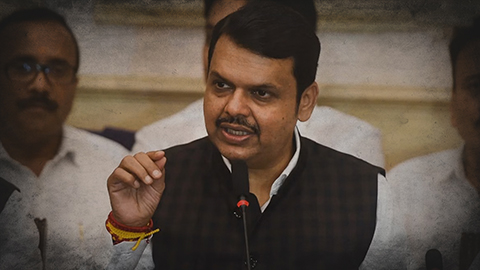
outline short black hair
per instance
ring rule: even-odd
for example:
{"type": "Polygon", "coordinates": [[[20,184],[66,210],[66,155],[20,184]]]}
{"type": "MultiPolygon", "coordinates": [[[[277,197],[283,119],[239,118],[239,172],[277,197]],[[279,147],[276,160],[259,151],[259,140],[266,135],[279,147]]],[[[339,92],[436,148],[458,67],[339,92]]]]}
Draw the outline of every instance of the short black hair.
{"type": "Polygon", "coordinates": [[[34,8],[22,9],[15,11],[9,15],[3,18],[0,22],[0,33],[4,31],[8,26],[18,23],[27,22],[34,22],[49,21],[58,23],[64,27],[70,34],[74,43],[76,52],[76,65],[74,68],[75,72],[77,72],[79,67],[80,61],[80,54],[78,45],[77,41],[73,32],[66,22],[65,18],[61,15],[54,11],[47,8],[41,7],[36,7],[34,8]]]}
{"type": "Polygon", "coordinates": [[[449,48],[450,58],[452,67],[453,83],[453,88],[455,91],[455,85],[456,65],[458,56],[463,49],[469,44],[476,41],[480,41],[480,16],[474,19],[473,24],[467,27],[456,27],[453,32],[453,36],[450,43],[449,48]]]}
{"type": "MultiPolygon", "coordinates": [[[[315,30],[317,29],[317,13],[315,4],[313,0],[268,0],[270,1],[279,3],[289,7],[301,14],[306,20],[311,27],[315,30]]],[[[204,0],[204,18],[206,19],[210,16],[211,9],[214,3],[220,0],[204,0]]],[[[246,0],[247,2],[254,1],[264,1],[262,0],[246,0]]]]}
{"type": "Polygon", "coordinates": [[[320,51],[320,42],[314,31],[300,14],[285,6],[274,2],[264,1],[260,2],[251,2],[240,9],[221,20],[214,28],[208,54],[208,69],[210,69],[211,58],[214,52],[217,41],[223,35],[228,36],[237,45],[263,57],[278,59],[293,58],[293,74],[296,80],[297,85],[297,104],[305,89],[315,81],[320,51]]]}

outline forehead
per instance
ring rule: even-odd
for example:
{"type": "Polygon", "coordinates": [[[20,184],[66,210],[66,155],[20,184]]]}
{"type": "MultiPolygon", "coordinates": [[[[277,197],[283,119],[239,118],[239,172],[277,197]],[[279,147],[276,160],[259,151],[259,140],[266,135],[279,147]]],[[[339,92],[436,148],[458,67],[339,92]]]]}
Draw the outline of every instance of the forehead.
{"type": "Polygon", "coordinates": [[[227,36],[221,36],[216,44],[214,52],[212,56],[211,66],[209,76],[213,73],[219,74],[223,78],[231,81],[239,86],[244,85],[248,87],[253,87],[261,85],[271,85],[280,88],[291,88],[296,91],[296,81],[293,72],[293,64],[294,62],[292,58],[280,59],[267,58],[259,55],[239,46],[235,43],[227,36]]]}
{"type": "Polygon", "coordinates": [[[56,22],[48,21],[42,21],[38,22],[27,22],[13,23],[0,32],[1,41],[0,46],[0,61],[5,62],[20,57],[31,57],[38,61],[46,61],[54,59],[60,59],[68,62],[72,65],[76,65],[76,47],[72,36],[62,25],[56,22]]]}
{"type": "Polygon", "coordinates": [[[214,26],[222,19],[228,15],[234,12],[246,4],[248,2],[245,0],[216,0],[211,7],[207,20],[207,26],[213,27],[214,26]]]}

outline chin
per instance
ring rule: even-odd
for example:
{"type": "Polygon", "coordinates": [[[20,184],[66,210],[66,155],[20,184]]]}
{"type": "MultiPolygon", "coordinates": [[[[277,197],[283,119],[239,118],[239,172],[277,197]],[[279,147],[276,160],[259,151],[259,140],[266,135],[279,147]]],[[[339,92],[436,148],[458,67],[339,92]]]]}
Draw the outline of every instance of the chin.
{"type": "Polygon", "coordinates": [[[230,160],[246,160],[250,159],[253,155],[248,150],[243,147],[237,146],[233,146],[222,144],[216,144],[216,145],[220,152],[223,156],[230,160]]]}

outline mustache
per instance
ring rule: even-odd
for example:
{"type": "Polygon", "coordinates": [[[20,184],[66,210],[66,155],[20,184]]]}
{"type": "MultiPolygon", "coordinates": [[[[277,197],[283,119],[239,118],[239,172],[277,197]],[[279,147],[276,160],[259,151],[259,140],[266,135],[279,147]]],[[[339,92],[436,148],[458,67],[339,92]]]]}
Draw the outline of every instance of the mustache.
{"type": "Polygon", "coordinates": [[[244,116],[240,115],[239,116],[235,116],[221,117],[217,119],[215,123],[217,128],[218,127],[223,123],[227,123],[240,125],[245,127],[251,130],[256,134],[260,134],[260,128],[255,124],[250,124],[244,116]]]}
{"type": "Polygon", "coordinates": [[[21,109],[25,109],[30,107],[42,105],[44,107],[49,111],[54,111],[59,108],[59,104],[55,101],[49,98],[48,95],[42,94],[38,94],[40,95],[35,95],[28,98],[22,99],[17,101],[17,106],[21,109]]]}

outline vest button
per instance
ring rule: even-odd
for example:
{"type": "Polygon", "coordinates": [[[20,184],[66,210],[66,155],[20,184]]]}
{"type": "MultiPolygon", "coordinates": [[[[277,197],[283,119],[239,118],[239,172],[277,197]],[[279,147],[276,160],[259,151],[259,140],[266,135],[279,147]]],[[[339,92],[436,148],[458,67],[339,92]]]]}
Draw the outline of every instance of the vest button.
{"type": "Polygon", "coordinates": [[[236,211],[233,212],[233,213],[236,218],[241,219],[242,218],[241,214],[236,211]]]}
{"type": "MultiPolygon", "coordinates": [[[[250,265],[253,270],[256,266],[258,262],[258,260],[251,256],[250,259],[250,265]]],[[[247,265],[247,263],[245,259],[244,263],[246,267],[247,265]]]]}

